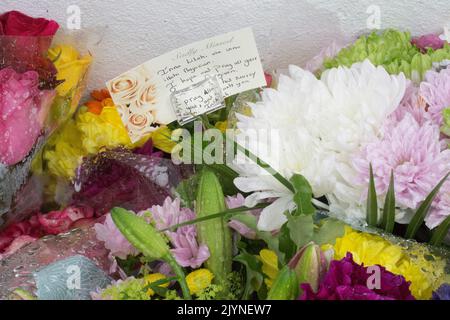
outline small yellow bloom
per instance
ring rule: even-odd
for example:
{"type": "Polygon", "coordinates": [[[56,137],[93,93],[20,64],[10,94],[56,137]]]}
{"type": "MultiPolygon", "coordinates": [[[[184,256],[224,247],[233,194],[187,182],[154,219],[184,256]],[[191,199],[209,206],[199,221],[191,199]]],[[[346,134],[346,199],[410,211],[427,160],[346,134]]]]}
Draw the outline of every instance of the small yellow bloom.
{"type": "Polygon", "coordinates": [[[333,247],[334,251],[334,259],[339,260],[345,257],[347,252],[351,252],[355,262],[359,264],[363,263],[366,266],[377,265],[381,265],[394,274],[403,275],[406,280],[411,282],[410,288],[413,295],[418,299],[430,299],[433,290],[440,286],[445,275],[444,269],[445,263],[442,259],[431,254],[427,248],[419,244],[412,244],[406,249],[387,240],[377,235],[356,231],[347,226],[344,236],[337,239],[333,247]]]}
{"type": "Polygon", "coordinates": [[[263,264],[262,268],[262,272],[268,277],[264,279],[264,281],[269,289],[272,285],[273,281],[277,276],[279,271],[278,264],[278,258],[275,252],[271,250],[266,249],[262,249],[259,255],[260,259],[263,264]]]}
{"type": "Polygon", "coordinates": [[[76,49],[69,45],[59,45],[49,49],[48,54],[49,59],[53,61],[57,71],[57,79],[65,81],[56,88],[56,90],[60,96],[65,96],[73,89],[75,89],[83,78],[92,60],[91,54],[81,57],[76,49]]]}
{"type": "Polygon", "coordinates": [[[220,130],[221,132],[225,133],[226,130],[228,126],[228,122],[226,121],[218,121],[217,123],[216,121],[215,128],[216,128],[220,130]]]}
{"type": "Polygon", "coordinates": [[[198,269],[190,273],[186,276],[186,281],[191,294],[198,294],[210,285],[214,276],[208,269],[202,268],[203,269],[198,269]]]}
{"type": "MultiPolygon", "coordinates": [[[[144,277],[145,285],[147,286],[155,282],[166,278],[166,276],[160,273],[152,273],[154,274],[149,274],[144,277]]],[[[147,291],[147,295],[151,297],[152,296],[153,296],[155,292],[150,287],[147,291]]],[[[168,282],[158,285],[158,287],[168,287],[169,283],[170,282],[168,282]]]]}
{"type": "Polygon", "coordinates": [[[176,146],[177,143],[171,140],[172,131],[166,126],[161,126],[161,127],[154,131],[151,135],[153,146],[167,153],[171,153],[172,149],[176,146]]]}

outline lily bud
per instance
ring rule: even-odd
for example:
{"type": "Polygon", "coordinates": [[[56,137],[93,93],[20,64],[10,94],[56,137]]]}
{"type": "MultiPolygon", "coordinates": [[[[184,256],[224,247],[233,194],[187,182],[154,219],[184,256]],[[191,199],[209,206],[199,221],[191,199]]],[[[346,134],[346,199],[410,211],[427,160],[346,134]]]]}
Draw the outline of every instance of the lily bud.
{"type": "Polygon", "coordinates": [[[309,283],[314,291],[317,291],[320,282],[323,275],[325,274],[328,264],[324,254],[321,250],[320,247],[312,242],[310,242],[301,248],[294,256],[288,264],[290,268],[294,269],[298,279],[299,284],[309,283]]]}

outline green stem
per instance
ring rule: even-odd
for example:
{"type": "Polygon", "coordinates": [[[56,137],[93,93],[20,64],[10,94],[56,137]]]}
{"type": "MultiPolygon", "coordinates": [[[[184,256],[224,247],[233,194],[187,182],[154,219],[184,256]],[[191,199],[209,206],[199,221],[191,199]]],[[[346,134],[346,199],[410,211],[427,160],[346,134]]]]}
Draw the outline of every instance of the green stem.
{"type": "Polygon", "coordinates": [[[164,259],[171,267],[174,273],[176,274],[182,291],[183,297],[186,300],[192,300],[192,299],[189,288],[188,287],[183,269],[180,266],[175,260],[171,254],[169,252],[164,258],[164,259]]]}
{"type": "Polygon", "coordinates": [[[223,217],[227,214],[229,218],[232,216],[246,211],[250,211],[256,209],[262,209],[271,204],[269,203],[260,203],[251,208],[243,206],[236,208],[230,209],[214,214],[194,219],[190,220],[174,225],[168,227],[157,231],[160,232],[164,232],[172,230],[175,230],[182,226],[196,224],[196,223],[204,221],[223,217]]]}

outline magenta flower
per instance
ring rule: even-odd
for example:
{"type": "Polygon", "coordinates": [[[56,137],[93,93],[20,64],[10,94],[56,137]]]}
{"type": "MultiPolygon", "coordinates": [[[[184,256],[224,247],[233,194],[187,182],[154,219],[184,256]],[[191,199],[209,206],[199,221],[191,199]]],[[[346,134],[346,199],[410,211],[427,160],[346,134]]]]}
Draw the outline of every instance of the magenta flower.
{"type": "MultiPolygon", "coordinates": [[[[428,194],[449,169],[450,159],[450,150],[441,150],[441,145],[439,139],[439,127],[430,122],[426,122],[421,127],[411,114],[405,114],[404,118],[396,124],[390,123],[383,128],[383,137],[366,145],[360,154],[353,158],[353,164],[358,173],[358,177],[355,182],[359,184],[368,185],[369,177],[369,163],[372,163],[377,194],[381,196],[385,194],[389,185],[391,169],[394,173],[396,200],[397,204],[404,208],[417,208],[418,204],[423,201],[428,194]]],[[[365,191],[362,196],[366,195],[365,191]]]]}
{"type": "MultiPolygon", "coordinates": [[[[173,247],[171,251],[179,264],[184,267],[198,268],[202,263],[208,259],[210,254],[208,247],[204,244],[198,244],[196,237],[197,237],[196,225],[187,225],[179,228],[175,231],[167,231],[166,233],[168,236],[173,247]]],[[[167,197],[162,206],[153,206],[149,209],[151,213],[157,229],[163,229],[190,220],[195,219],[196,215],[192,210],[180,207],[180,199],[176,198],[173,202],[170,197],[167,197]]]]}
{"type": "Polygon", "coordinates": [[[374,272],[365,267],[354,262],[351,253],[347,253],[346,257],[339,261],[335,260],[331,261],[329,269],[323,280],[320,284],[317,292],[314,292],[309,284],[301,284],[303,292],[299,299],[302,300],[416,300],[411,294],[409,287],[411,282],[407,282],[403,276],[396,275],[388,271],[382,266],[378,266],[380,275],[379,288],[370,288],[373,284],[370,278],[374,272]]]}
{"type": "Polygon", "coordinates": [[[434,123],[440,126],[443,124],[442,110],[450,106],[450,70],[448,67],[447,69],[443,69],[439,72],[434,71],[430,70],[425,75],[425,81],[420,83],[419,95],[424,101],[427,105],[427,110],[431,117],[434,123]]]}
{"type": "Polygon", "coordinates": [[[412,39],[411,43],[417,47],[422,53],[426,53],[429,48],[436,50],[439,49],[443,48],[445,41],[441,39],[438,35],[432,34],[428,34],[412,39]]]}
{"type": "Polygon", "coordinates": [[[40,134],[54,96],[54,91],[42,91],[38,89],[39,83],[39,76],[37,72],[33,71],[29,71],[21,74],[8,67],[0,70],[0,163],[11,165],[18,163],[28,154],[40,134]]]}

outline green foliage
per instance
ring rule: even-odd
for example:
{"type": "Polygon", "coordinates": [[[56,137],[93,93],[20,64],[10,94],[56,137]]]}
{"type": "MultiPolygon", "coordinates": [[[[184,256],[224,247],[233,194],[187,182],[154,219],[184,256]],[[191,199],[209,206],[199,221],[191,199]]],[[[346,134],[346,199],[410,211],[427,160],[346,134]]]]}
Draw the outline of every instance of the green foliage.
{"type": "Polygon", "coordinates": [[[375,227],[377,226],[378,216],[377,194],[376,194],[374,178],[372,166],[370,163],[370,174],[369,187],[367,197],[367,222],[369,226],[375,227]]]}
{"type": "Polygon", "coordinates": [[[450,174],[448,172],[441,180],[433,189],[430,193],[421,204],[414,215],[407,228],[405,235],[406,238],[413,238],[422,224],[423,224],[425,218],[431,207],[433,201],[439,190],[447,178],[450,174]]]}

